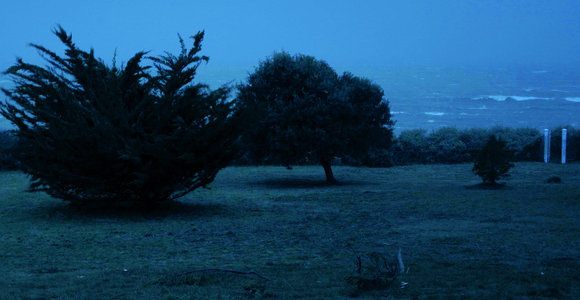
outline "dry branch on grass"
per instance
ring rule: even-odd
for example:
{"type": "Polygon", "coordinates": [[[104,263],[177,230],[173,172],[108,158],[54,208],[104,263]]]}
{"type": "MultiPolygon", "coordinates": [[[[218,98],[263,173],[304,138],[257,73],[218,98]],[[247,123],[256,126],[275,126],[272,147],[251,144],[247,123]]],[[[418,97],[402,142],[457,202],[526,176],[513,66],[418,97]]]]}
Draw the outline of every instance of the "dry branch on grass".
{"type": "MultiPolygon", "coordinates": [[[[207,284],[216,283],[220,283],[219,278],[210,276],[208,275],[221,273],[224,274],[228,274],[239,275],[245,277],[249,279],[259,279],[262,281],[271,281],[270,279],[254,271],[249,271],[247,272],[234,270],[224,269],[199,269],[201,270],[196,270],[184,272],[167,276],[158,280],[154,282],[154,284],[171,286],[184,284],[189,285],[197,285],[199,286],[207,284]],[[198,277],[192,275],[196,274],[202,274],[198,277]]],[[[246,289],[245,285],[243,289],[246,289]]]]}
{"type": "Polygon", "coordinates": [[[258,272],[252,271],[246,272],[233,270],[223,269],[202,269],[198,270],[190,271],[178,274],[177,273],[178,276],[183,275],[187,275],[200,272],[223,272],[236,274],[241,275],[245,275],[249,276],[254,275],[258,277],[267,281],[270,281],[270,279],[257,273],[258,272]]]}
{"type": "Polygon", "coordinates": [[[356,275],[347,277],[347,282],[355,286],[359,289],[365,290],[382,289],[386,289],[396,280],[398,276],[403,274],[405,269],[401,254],[401,249],[399,249],[395,262],[387,262],[387,259],[381,254],[377,252],[373,252],[363,255],[359,255],[353,250],[352,250],[356,258],[356,265],[357,267],[355,271],[356,275]]]}

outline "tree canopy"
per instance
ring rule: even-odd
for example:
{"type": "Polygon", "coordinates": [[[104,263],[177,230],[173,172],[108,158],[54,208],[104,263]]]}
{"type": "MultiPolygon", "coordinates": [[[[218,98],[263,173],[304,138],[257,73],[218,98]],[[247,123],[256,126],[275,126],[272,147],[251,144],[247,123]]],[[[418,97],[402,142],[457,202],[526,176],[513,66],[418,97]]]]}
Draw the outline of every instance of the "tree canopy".
{"type": "Polygon", "coordinates": [[[389,104],[381,87],[364,78],[360,78],[346,72],[341,77],[325,62],[306,55],[291,55],[285,52],[277,53],[262,62],[248,78],[246,83],[240,84],[237,100],[254,109],[258,117],[256,126],[245,135],[245,144],[249,145],[251,157],[279,162],[288,165],[298,160],[305,159],[317,161],[324,167],[328,183],[336,182],[331,169],[331,162],[334,157],[342,155],[363,156],[370,150],[387,148],[391,145],[394,122],[391,118],[389,104]]]}
{"type": "Polygon", "coordinates": [[[181,52],[177,55],[169,53],[154,57],[145,52],[136,53],[124,66],[118,67],[114,61],[111,67],[95,57],[94,50],[88,52],[80,50],[63,28],[59,27],[53,31],[66,48],[64,58],[40,45],[32,44],[47,61],[46,67],[29,64],[20,59],[4,73],[13,77],[15,88],[3,91],[11,101],[0,106],[0,113],[17,126],[18,143],[13,150],[22,164],[23,171],[31,176],[31,190],[42,190],[54,197],[77,203],[109,203],[128,202],[148,205],[167,200],[173,200],[213,181],[219,170],[225,167],[241,153],[237,143],[246,119],[238,102],[229,98],[232,89],[228,85],[212,91],[206,85],[193,83],[198,65],[209,60],[207,56],[199,56],[204,31],[192,36],[193,46],[189,49],[185,47],[183,39],[179,37],[181,52]]]}

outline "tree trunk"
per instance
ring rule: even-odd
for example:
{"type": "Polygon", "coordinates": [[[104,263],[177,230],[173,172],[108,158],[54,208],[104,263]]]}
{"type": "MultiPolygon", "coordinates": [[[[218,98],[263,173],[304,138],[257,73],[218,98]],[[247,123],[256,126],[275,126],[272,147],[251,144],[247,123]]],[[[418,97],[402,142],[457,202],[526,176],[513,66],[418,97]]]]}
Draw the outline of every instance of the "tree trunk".
{"type": "Polygon", "coordinates": [[[329,184],[335,184],[339,182],[334,178],[334,176],[331,167],[331,160],[321,159],[320,162],[324,169],[328,185],[329,184]]]}

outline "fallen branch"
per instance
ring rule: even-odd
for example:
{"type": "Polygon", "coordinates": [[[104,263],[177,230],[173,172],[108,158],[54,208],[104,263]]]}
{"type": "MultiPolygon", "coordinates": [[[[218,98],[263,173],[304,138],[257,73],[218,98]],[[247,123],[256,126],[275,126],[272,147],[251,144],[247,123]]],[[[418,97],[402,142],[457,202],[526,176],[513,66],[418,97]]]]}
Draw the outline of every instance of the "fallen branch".
{"type": "Polygon", "coordinates": [[[267,281],[270,281],[270,279],[255,272],[256,271],[252,271],[246,272],[233,270],[223,269],[199,269],[201,270],[197,270],[180,273],[175,275],[175,276],[179,276],[188,275],[199,272],[224,272],[237,274],[242,275],[254,275],[267,281]]]}
{"type": "Polygon", "coordinates": [[[398,251],[395,262],[388,262],[386,258],[379,252],[373,252],[362,255],[358,255],[351,247],[351,251],[354,253],[356,260],[356,266],[355,275],[346,278],[347,282],[354,285],[359,289],[365,290],[380,289],[386,289],[396,280],[399,275],[403,275],[405,269],[400,248],[398,251]]]}

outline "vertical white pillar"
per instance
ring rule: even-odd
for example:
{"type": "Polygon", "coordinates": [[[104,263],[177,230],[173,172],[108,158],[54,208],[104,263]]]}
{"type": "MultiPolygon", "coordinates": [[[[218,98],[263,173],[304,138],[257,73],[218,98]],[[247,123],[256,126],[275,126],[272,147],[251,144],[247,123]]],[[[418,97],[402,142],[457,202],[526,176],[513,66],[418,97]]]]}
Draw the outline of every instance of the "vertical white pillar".
{"type": "Polygon", "coordinates": [[[565,129],[562,129],[562,146],[561,159],[561,163],[564,164],[566,163],[566,153],[567,129],[563,128],[565,129]]]}
{"type": "Polygon", "coordinates": [[[544,162],[547,163],[549,162],[550,158],[550,130],[548,129],[544,129],[544,162]]]}

